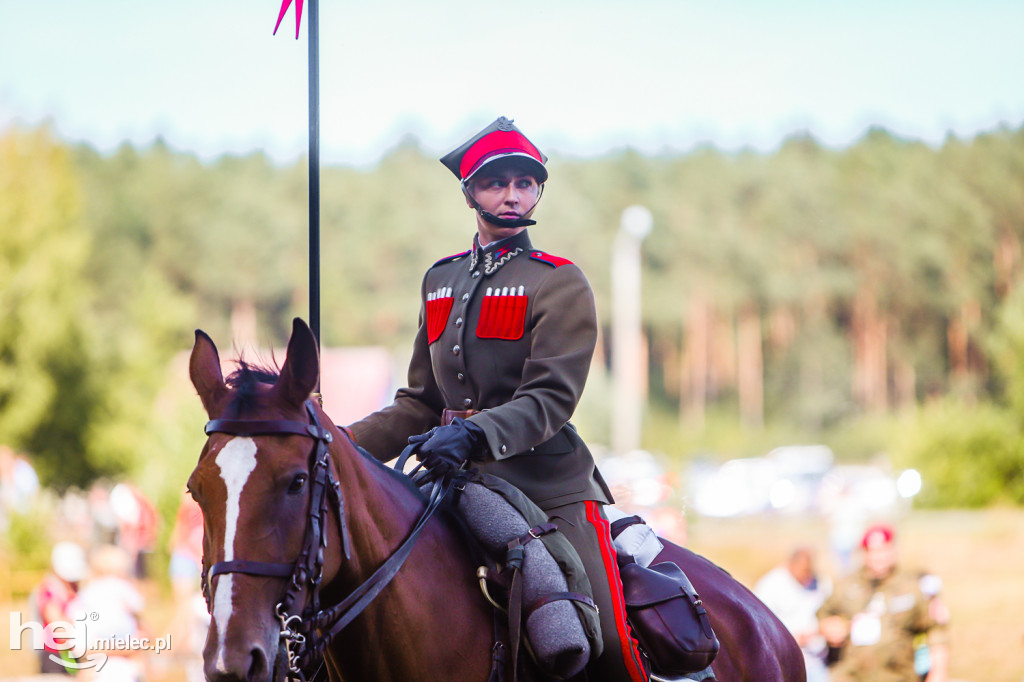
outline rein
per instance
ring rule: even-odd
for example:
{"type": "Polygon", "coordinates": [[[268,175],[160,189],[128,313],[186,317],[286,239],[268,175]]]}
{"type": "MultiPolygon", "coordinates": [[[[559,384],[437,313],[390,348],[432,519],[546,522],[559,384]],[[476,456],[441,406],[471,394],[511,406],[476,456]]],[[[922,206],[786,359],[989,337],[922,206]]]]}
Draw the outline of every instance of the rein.
{"type": "Polygon", "coordinates": [[[319,593],[322,577],[328,507],[331,502],[337,514],[344,557],[351,560],[351,543],[345,519],[343,495],[331,469],[328,446],[333,440],[332,434],[322,426],[312,401],[306,400],[305,405],[311,423],[288,420],[211,420],[206,425],[205,434],[220,433],[239,436],[296,435],[312,438],[315,443],[311,476],[312,483],[309,515],[301,552],[293,563],[278,563],[244,560],[221,561],[203,570],[202,587],[209,608],[212,578],[220,574],[239,573],[291,579],[275,609],[275,614],[281,625],[280,638],[287,654],[288,678],[306,681],[304,671],[324,653],[329,642],[359,615],[395,576],[411,552],[422,530],[450,492],[454,481],[434,481],[425,510],[398,549],[364,582],[338,604],[321,609],[319,593]],[[309,603],[298,613],[290,613],[296,598],[305,585],[310,589],[309,603]]]}

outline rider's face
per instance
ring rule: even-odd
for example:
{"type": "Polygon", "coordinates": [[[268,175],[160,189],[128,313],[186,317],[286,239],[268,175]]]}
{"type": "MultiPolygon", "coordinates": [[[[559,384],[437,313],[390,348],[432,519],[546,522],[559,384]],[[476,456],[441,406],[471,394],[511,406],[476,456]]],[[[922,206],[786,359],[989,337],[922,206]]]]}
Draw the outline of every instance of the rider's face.
{"type": "Polygon", "coordinates": [[[470,192],[482,209],[499,217],[511,219],[521,218],[534,207],[539,196],[539,186],[535,178],[521,169],[514,167],[489,172],[483,169],[470,183],[470,192]]]}

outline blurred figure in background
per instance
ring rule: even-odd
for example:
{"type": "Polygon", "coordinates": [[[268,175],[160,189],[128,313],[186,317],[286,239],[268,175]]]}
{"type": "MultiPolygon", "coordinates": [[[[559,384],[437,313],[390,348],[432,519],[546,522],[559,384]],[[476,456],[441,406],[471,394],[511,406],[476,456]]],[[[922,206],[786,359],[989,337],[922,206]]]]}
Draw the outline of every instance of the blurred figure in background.
{"type": "Polygon", "coordinates": [[[819,631],[817,612],[831,592],[831,582],[820,577],[816,569],[814,549],[802,545],[793,551],[786,562],[769,571],[755,585],[754,592],[775,614],[793,635],[803,652],[807,670],[807,682],[826,682],[829,678],[825,663],[827,648],[825,639],[819,631]]]}
{"type": "Polygon", "coordinates": [[[39,491],[39,480],[34,468],[26,458],[16,454],[13,449],[5,445],[0,445],[0,528],[4,525],[6,517],[12,513],[27,513],[33,499],[39,491]]]}
{"type": "Polygon", "coordinates": [[[849,483],[840,479],[830,480],[830,493],[822,495],[821,505],[829,524],[828,535],[830,545],[839,568],[839,574],[845,575],[853,569],[853,560],[857,545],[868,523],[867,511],[849,483]]]}
{"type": "MultiPolygon", "coordinates": [[[[69,541],[56,543],[51,552],[51,570],[43,579],[32,595],[35,613],[31,616],[45,627],[57,621],[73,622],[71,605],[74,601],[81,581],[86,577],[88,570],[85,551],[80,545],[69,541]]],[[[49,658],[51,654],[61,657],[62,653],[44,642],[44,648],[40,653],[40,673],[70,674],[68,669],[49,658]]],[[[63,639],[56,642],[63,643],[63,639]]]]}
{"type": "Polygon", "coordinates": [[[930,661],[926,682],[948,682],[947,626],[949,613],[920,572],[907,571],[898,566],[898,553],[893,528],[885,523],[868,527],[862,539],[863,564],[859,571],[838,582],[832,594],[818,612],[821,631],[830,646],[839,649],[839,659],[831,671],[834,682],[917,682],[919,674],[915,669],[915,641],[920,635],[927,638],[930,661]]]}
{"type": "Polygon", "coordinates": [[[111,544],[117,544],[119,531],[117,517],[112,507],[110,499],[111,485],[107,480],[97,480],[90,487],[87,494],[87,501],[90,519],[92,523],[91,532],[91,546],[97,546],[111,544]]]}
{"type": "MultiPolygon", "coordinates": [[[[125,640],[144,637],[139,618],[144,605],[144,599],[138,590],[132,575],[131,557],[121,548],[111,545],[103,545],[94,550],[91,557],[91,576],[85,583],[70,608],[75,612],[83,612],[91,614],[88,623],[89,649],[93,648],[97,641],[125,640]]],[[[115,682],[135,682],[142,679],[143,667],[141,658],[143,652],[133,651],[126,647],[124,651],[105,647],[104,651],[109,657],[94,679],[115,682]]]]}
{"type": "Polygon", "coordinates": [[[118,523],[118,544],[129,556],[132,575],[140,580],[148,576],[145,558],[152,552],[156,539],[158,518],[155,506],[136,486],[123,482],[115,485],[110,492],[110,504],[118,523]]]}
{"type": "MultiPolygon", "coordinates": [[[[919,576],[919,585],[923,594],[929,599],[929,609],[938,621],[948,622],[949,618],[948,610],[940,596],[942,588],[942,578],[932,573],[922,572],[919,576]]],[[[915,671],[919,676],[920,682],[926,682],[931,669],[931,651],[928,641],[927,633],[919,633],[915,638],[915,671]]],[[[945,652],[940,652],[941,656],[945,652]]]]}

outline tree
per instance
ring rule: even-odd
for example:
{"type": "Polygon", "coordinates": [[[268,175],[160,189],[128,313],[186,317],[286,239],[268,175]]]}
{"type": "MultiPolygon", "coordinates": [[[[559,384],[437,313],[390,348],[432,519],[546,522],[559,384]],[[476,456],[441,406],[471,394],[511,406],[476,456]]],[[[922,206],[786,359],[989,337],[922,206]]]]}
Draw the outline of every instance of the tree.
{"type": "Polygon", "coordinates": [[[15,128],[0,136],[0,320],[0,439],[30,453],[43,481],[65,485],[89,480],[101,469],[86,457],[86,430],[94,412],[89,334],[81,315],[90,303],[91,289],[84,270],[93,245],[82,223],[80,190],[66,148],[55,141],[48,128],[26,131],[15,128]]]}

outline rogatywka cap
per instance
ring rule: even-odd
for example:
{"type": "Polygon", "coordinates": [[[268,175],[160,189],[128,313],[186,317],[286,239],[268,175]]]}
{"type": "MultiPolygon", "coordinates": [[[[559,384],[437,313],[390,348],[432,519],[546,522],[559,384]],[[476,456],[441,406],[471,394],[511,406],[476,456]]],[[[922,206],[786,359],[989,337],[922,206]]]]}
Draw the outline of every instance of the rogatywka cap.
{"type": "Polygon", "coordinates": [[[486,127],[465,143],[439,160],[460,180],[467,181],[487,165],[502,159],[521,158],[534,175],[538,183],[546,182],[548,175],[545,165],[547,158],[514,124],[512,120],[502,116],[486,127]]]}

